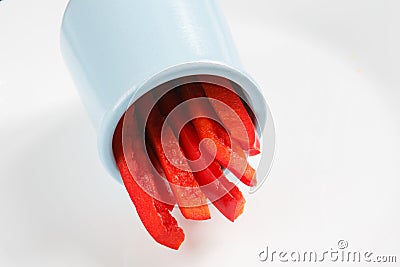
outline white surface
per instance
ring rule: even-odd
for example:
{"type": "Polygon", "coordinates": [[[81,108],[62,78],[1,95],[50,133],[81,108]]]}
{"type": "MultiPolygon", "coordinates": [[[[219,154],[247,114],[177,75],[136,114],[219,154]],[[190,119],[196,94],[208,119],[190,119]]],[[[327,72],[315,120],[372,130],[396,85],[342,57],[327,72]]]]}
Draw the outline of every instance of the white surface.
{"type": "MultiPolygon", "coordinates": [[[[377,254],[396,255],[399,247],[400,159],[400,79],[398,73],[400,67],[399,2],[394,0],[278,1],[221,1],[244,64],[264,89],[277,125],[278,155],[268,181],[256,194],[249,196],[245,212],[233,225],[212,209],[213,220],[206,222],[185,222],[176,214],[186,234],[186,239],[180,251],[176,252],[157,245],[148,235],[139,221],[124,189],[106,174],[97,157],[95,134],[85,113],[59,53],[58,34],[62,13],[67,1],[17,1],[5,0],[0,2],[0,180],[0,266],[153,266],[157,264],[164,266],[218,266],[245,266],[268,265],[258,260],[258,253],[267,245],[276,249],[321,251],[334,247],[339,239],[346,239],[353,250],[369,249],[377,254]]],[[[292,266],[308,266],[297,263],[292,266]]]]}

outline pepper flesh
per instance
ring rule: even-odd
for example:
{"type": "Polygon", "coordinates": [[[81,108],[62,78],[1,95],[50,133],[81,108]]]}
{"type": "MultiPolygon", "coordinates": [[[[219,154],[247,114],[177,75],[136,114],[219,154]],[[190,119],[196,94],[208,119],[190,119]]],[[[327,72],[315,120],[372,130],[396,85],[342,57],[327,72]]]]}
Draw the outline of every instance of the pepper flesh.
{"type": "MultiPolygon", "coordinates": [[[[201,171],[194,172],[195,177],[201,186],[203,191],[218,210],[228,219],[233,222],[237,217],[243,213],[245,203],[245,199],[239,189],[225,177],[218,162],[213,161],[207,166],[205,166],[204,162],[199,162],[199,165],[192,167],[195,169],[201,169],[201,171]]],[[[183,128],[180,135],[180,143],[188,159],[195,161],[201,157],[201,153],[199,149],[199,140],[193,127],[191,124],[186,124],[183,128]]]]}
{"type": "Polygon", "coordinates": [[[254,156],[259,150],[255,145],[255,141],[256,135],[253,123],[248,113],[239,96],[235,92],[232,86],[228,83],[223,84],[225,87],[209,83],[200,83],[207,97],[220,101],[229,106],[231,110],[220,109],[215,106],[216,102],[211,101],[211,103],[214,107],[216,112],[223,123],[226,126],[233,138],[237,140],[244,150],[249,151],[249,149],[254,156]],[[241,120],[238,120],[232,116],[231,109],[232,109],[241,120]]]}
{"type": "Polygon", "coordinates": [[[166,204],[169,210],[172,211],[176,202],[176,200],[174,196],[168,181],[166,178],[164,171],[157,157],[154,152],[152,147],[150,147],[149,142],[146,138],[146,150],[149,158],[152,164],[159,176],[157,178],[159,179],[154,179],[156,184],[157,190],[158,190],[160,195],[160,199],[159,200],[166,204]]]}
{"type": "Polygon", "coordinates": [[[184,232],[170,213],[176,202],[184,217],[188,219],[203,220],[211,217],[206,203],[206,197],[229,221],[234,221],[244,210],[245,200],[238,187],[226,178],[221,165],[229,170],[247,185],[255,185],[255,170],[247,163],[246,154],[255,155],[260,153],[260,143],[249,115],[250,110],[233,91],[223,87],[204,83],[194,83],[176,88],[162,97],[150,112],[149,107],[154,101],[153,95],[156,90],[136,102],[121,119],[115,131],[113,142],[114,156],[125,186],[141,220],[149,233],[157,242],[173,249],[178,249],[185,238],[184,232]],[[184,113],[177,113],[172,116],[169,125],[163,125],[166,117],[180,102],[197,97],[207,97],[222,101],[226,106],[230,107],[230,113],[223,109],[219,110],[215,102],[207,99],[204,106],[191,103],[184,113]],[[220,118],[221,124],[202,116],[208,112],[214,112],[214,116],[220,118]],[[129,135],[123,139],[122,126],[123,122],[129,135]],[[139,129],[146,129],[145,142],[140,134],[139,129]],[[189,114],[192,121],[182,126],[189,114]],[[203,154],[203,144],[207,150],[203,154]],[[136,109],[139,116],[133,114],[136,109]],[[209,139],[213,142],[202,142],[209,139]],[[232,110],[236,113],[233,117],[232,110]]]}
{"type": "MultiPolygon", "coordinates": [[[[212,119],[206,117],[202,117],[202,114],[205,114],[207,110],[212,109],[211,105],[206,105],[207,103],[193,101],[190,103],[189,110],[190,114],[193,119],[192,122],[201,140],[207,138],[213,142],[205,142],[204,144],[207,150],[211,153],[216,149],[215,157],[222,166],[228,169],[245,184],[249,186],[255,186],[257,182],[255,170],[248,163],[246,158],[238,147],[232,146],[232,148],[226,145],[229,135],[225,137],[226,132],[224,130],[222,126],[212,119]],[[222,138],[216,134],[219,133],[222,138]]],[[[200,97],[204,97],[205,95],[200,84],[193,84],[189,85],[183,85],[180,92],[184,101],[200,97]]]]}
{"type": "Polygon", "coordinates": [[[256,132],[255,141],[254,147],[250,148],[248,152],[249,156],[253,156],[257,155],[261,153],[260,145],[260,141],[258,136],[256,132]]]}
{"type": "MultiPolygon", "coordinates": [[[[233,221],[243,212],[245,201],[239,189],[225,177],[218,163],[213,161],[207,166],[205,160],[199,162],[198,159],[202,157],[199,147],[200,141],[198,136],[191,123],[188,123],[182,128],[180,134],[178,131],[183,124],[184,120],[184,115],[181,113],[176,113],[174,117],[171,120],[172,125],[171,126],[179,137],[180,144],[186,156],[192,163],[192,169],[201,171],[193,172],[196,179],[201,186],[203,191],[216,208],[227,218],[232,221],[233,221]],[[193,166],[194,162],[197,162],[197,166],[193,166]]],[[[181,100],[175,91],[170,91],[159,100],[159,106],[163,114],[168,114],[179,104],[181,100]]]]}
{"type": "MultiPolygon", "coordinates": [[[[177,250],[183,241],[185,236],[183,231],[178,225],[176,220],[170,213],[169,206],[155,199],[137,183],[136,179],[140,179],[141,181],[146,183],[146,188],[155,192],[156,188],[150,166],[148,164],[146,155],[144,151],[143,141],[139,139],[135,117],[124,115],[118,124],[114,134],[113,143],[113,148],[114,156],[122,178],[123,182],[128,193],[144,226],[152,237],[159,243],[170,248],[177,250]],[[130,134],[130,138],[124,138],[124,146],[122,142],[122,127],[125,120],[126,124],[125,128],[130,134]]],[[[125,114],[133,114],[133,106],[130,112],[125,114]]]]}
{"type": "MultiPolygon", "coordinates": [[[[206,197],[200,189],[199,185],[192,172],[188,171],[190,168],[179,145],[179,142],[168,125],[163,125],[164,119],[161,115],[156,105],[150,111],[146,124],[146,133],[157,156],[171,187],[180,210],[182,214],[186,219],[199,220],[206,220],[211,218],[206,197]],[[165,149],[169,154],[175,156],[172,160],[167,157],[165,149]],[[162,130],[166,141],[163,144],[161,138],[162,130]]],[[[154,99],[150,93],[138,100],[137,106],[140,112],[142,118],[145,117],[147,112],[152,105],[154,99]]]]}

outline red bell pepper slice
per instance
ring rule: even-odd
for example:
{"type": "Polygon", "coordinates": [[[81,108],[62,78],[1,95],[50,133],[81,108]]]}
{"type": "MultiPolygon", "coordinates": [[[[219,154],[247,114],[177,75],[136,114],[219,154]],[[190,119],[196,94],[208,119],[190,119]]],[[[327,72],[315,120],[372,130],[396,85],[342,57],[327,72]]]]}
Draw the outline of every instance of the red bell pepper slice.
{"type": "Polygon", "coordinates": [[[245,203],[245,199],[239,189],[225,177],[218,162],[213,161],[208,167],[205,162],[197,161],[202,156],[199,147],[200,140],[197,136],[196,132],[191,124],[187,123],[182,129],[180,136],[180,143],[187,157],[193,162],[197,162],[198,165],[192,167],[201,171],[193,172],[203,191],[216,208],[228,219],[233,222],[243,211],[245,203]]]}
{"type": "Polygon", "coordinates": [[[250,148],[248,152],[249,156],[253,156],[257,155],[261,153],[260,145],[260,141],[257,133],[256,132],[255,141],[254,147],[250,148]]]}
{"type": "MultiPolygon", "coordinates": [[[[234,149],[224,144],[229,140],[229,134],[226,138],[227,133],[225,132],[223,127],[213,120],[205,117],[201,117],[207,110],[212,109],[212,105],[207,105],[203,102],[198,102],[194,101],[190,103],[189,110],[193,119],[192,122],[200,139],[209,138],[213,143],[207,142],[203,143],[209,153],[213,154],[215,148],[216,148],[216,152],[215,156],[218,162],[224,167],[228,169],[245,184],[249,186],[255,186],[257,182],[255,170],[249,165],[246,158],[237,147],[234,149]],[[222,138],[216,135],[219,133],[222,138]]],[[[183,85],[180,92],[183,100],[193,99],[197,97],[203,97],[204,93],[200,85],[201,84],[192,84],[188,85],[183,85]]]]}
{"type": "MultiPolygon", "coordinates": [[[[161,135],[164,119],[161,115],[157,106],[154,106],[148,116],[146,126],[146,134],[151,142],[151,145],[155,152],[169,182],[182,215],[187,219],[198,220],[204,220],[211,219],[206,197],[200,189],[199,185],[190,169],[189,165],[186,160],[180,147],[178,140],[168,125],[164,125],[165,143],[162,143],[161,135]],[[165,150],[175,158],[170,160],[167,156],[165,150]],[[179,162],[179,167],[172,164],[179,162]]],[[[149,109],[154,103],[152,95],[148,93],[138,100],[135,104],[142,118],[145,118],[149,109]]]]}
{"type": "MultiPolygon", "coordinates": [[[[173,249],[178,249],[183,241],[185,236],[183,231],[178,225],[176,219],[171,215],[167,205],[155,199],[141,188],[138,182],[146,182],[146,188],[156,192],[156,186],[154,182],[151,167],[148,163],[148,159],[144,150],[143,141],[139,138],[137,128],[135,116],[128,116],[124,115],[119,122],[114,134],[113,143],[113,150],[116,163],[121,173],[122,179],[131,199],[144,226],[152,237],[159,243],[173,249]],[[122,127],[125,120],[127,129],[129,133],[130,138],[124,138],[124,146],[122,142],[122,127]],[[130,168],[128,167],[128,161],[130,168]]],[[[128,114],[133,114],[133,106],[128,114]]]]}
{"type": "MultiPolygon", "coordinates": [[[[201,170],[194,173],[196,179],[202,187],[203,191],[216,208],[227,218],[232,221],[233,221],[243,212],[245,201],[242,194],[239,189],[224,176],[219,164],[214,161],[207,167],[204,161],[199,163],[198,159],[202,157],[199,147],[200,140],[192,125],[189,123],[182,128],[180,133],[177,132],[182,125],[184,120],[184,114],[180,113],[175,113],[171,121],[172,125],[171,126],[179,136],[180,145],[188,159],[192,161],[192,165],[195,162],[200,165],[190,166],[195,170],[201,170]]],[[[159,100],[158,104],[163,114],[167,115],[179,104],[181,100],[178,94],[174,91],[170,91],[159,100]]]]}
{"type": "Polygon", "coordinates": [[[248,151],[251,150],[251,154],[255,154],[259,151],[255,145],[255,141],[256,135],[254,125],[241,99],[237,94],[229,83],[225,83],[224,86],[229,86],[229,88],[209,83],[200,83],[207,97],[218,100],[229,106],[231,110],[218,108],[217,103],[213,101],[210,101],[223,124],[230,132],[233,138],[237,140],[244,150],[248,151]],[[231,115],[233,110],[240,119],[240,121],[231,115]]]}
{"type": "Polygon", "coordinates": [[[234,221],[244,210],[245,200],[238,187],[225,177],[221,165],[228,169],[247,185],[255,185],[255,170],[248,164],[244,150],[251,156],[260,153],[260,143],[249,114],[250,110],[234,92],[230,85],[225,88],[214,84],[197,83],[178,87],[182,91],[173,90],[162,97],[153,108],[153,95],[149,93],[140,99],[127,111],[118,124],[113,139],[113,153],[125,186],[141,220],[149,233],[157,242],[173,249],[178,249],[186,236],[171,213],[176,202],[185,218],[197,220],[210,219],[210,212],[206,203],[207,197],[213,204],[227,219],[234,221]],[[169,112],[184,100],[197,97],[208,97],[221,101],[230,107],[230,110],[217,108],[216,101],[208,100],[201,105],[192,102],[186,112],[173,114],[169,125],[163,125],[169,112]],[[221,124],[206,117],[210,112],[221,120],[221,124]],[[207,153],[201,154],[200,145],[205,145],[207,153]],[[192,118],[191,122],[181,125],[187,118],[192,118]],[[205,139],[209,139],[214,143],[200,142],[205,139]],[[215,153],[216,160],[210,157],[215,153]],[[146,130],[145,135],[139,130],[146,130]],[[232,110],[237,114],[232,116],[232,110]]]}
{"type": "Polygon", "coordinates": [[[150,160],[152,164],[159,176],[158,176],[154,178],[156,185],[157,189],[160,195],[160,201],[166,204],[169,210],[172,211],[176,202],[176,200],[173,193],[168,181],[166,178],[164,171],[157,157],[154,152],[152,147],[150,147],[149,142],[146,137],[146,150],[150,160]]]}

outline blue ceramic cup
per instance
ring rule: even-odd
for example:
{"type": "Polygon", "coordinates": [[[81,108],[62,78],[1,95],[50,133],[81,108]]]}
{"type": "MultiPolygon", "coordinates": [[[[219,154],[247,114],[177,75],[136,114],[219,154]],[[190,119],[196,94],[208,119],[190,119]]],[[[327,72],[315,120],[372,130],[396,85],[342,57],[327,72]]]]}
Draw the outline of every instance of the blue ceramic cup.
{"type": "MultiPolygon", "coordinates": [[[[71,0],[65,12],[61,30],[61,49],[66,63],[72,75],[84,104],[98,133],[98,144],[100,157],[104,165],[113,177],[120,181],[120,177],[112,152],[112,138],[116,125],[128,106],[145,93],[160,85],[173,80],[185,79],[185,77],[199,75],[226,79],[238,85],[257,118],[259,132],[263,133],[270,113],[263,96],[257,85],[243,69],[226,23],[216,1],[212,0],[82,0],[71,0]]],[[[274,133],[270,133],[268,144],[275,143],[274,133]]],[[[272,162],[274,146],[270,150],[267,160],[272,162]]],[[[273,129],[273,121],[269,120],[268,129],[273,129]]]]}

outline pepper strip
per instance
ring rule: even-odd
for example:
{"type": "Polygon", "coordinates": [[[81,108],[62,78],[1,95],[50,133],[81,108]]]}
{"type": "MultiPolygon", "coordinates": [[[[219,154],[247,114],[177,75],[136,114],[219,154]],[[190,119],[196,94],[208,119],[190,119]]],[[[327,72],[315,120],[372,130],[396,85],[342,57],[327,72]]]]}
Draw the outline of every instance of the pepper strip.
{"type": "MultiPolygon", "coordinates": [[[[128,193],[144,226],[151,236],[159,243],[170,248],[177,250],[183,241],[185,236],[183,230],[179,227],[175,218],[171,215],[167,205],[153,198],[139,186],[136,179],[145,180],[147,188],[155,191],[156,185],[154,184],[153,175],[151,171],[151,167],[147,163],[148,160],[144,151],[143,141],[139,138],[136,121],[134,117],[124,115],[119,122],[115,131],[113,141],[113,148],[114,156],[122,178],[123,182],[128,193]],[[125,126],[130,138],[124,138],[124,146],[122,142],[122,129],[125,120],[125,126]],[[130,166],[135,167],[128,169],[128,160],[130,166]]],[[[129,114],[133,114],[135,108],[131,107],[129,114]]]]}
{"type": "MultiPolygon", "coordinates": [[[[209,166],[202,162],[195,166],[191,165],[192,169],[199,170],[199,171],[193,172],[198,183],[202,186],[201,188],[206,195],[213,204],[225,217],[231,221],[233,221],[243,212],[245,201],[242,194],[239,189],[224,176],[219,164],[213,160],[209,166]]],[[[183,114],[179,113],[175,113],[171,120],[172,125],[171,126],[179,137],[180,144],[187,158],[193,162],[198,160],[202,156],[199,147],[200,140],[191,123],[188,123],[182,128],[180,134],[178,131],[184,120],[183,114]]],[[[169,114],[181,101],[180,96],[176,94],[175,90],[171,90],[160,99],[157,104],[164,115],[169,114]]]]}
{"type": "Polygon", "coordinates": [[[257,155],[261,153],[260,145],[260,141],[257,132],[255,138],[255,143],[253,148],[250,148],[248,152],[249,156],[253,156],[257,155]]]}
{"type": "Polygon", "coordinates": [[[207,83],[200,83],[207,97],[218,100],[224,103],[230,107],[239,117],[241,121],[238,121],[234,116],[233,118],[231,112],[224,109],[218,109],[215,102],[210,101],[219,117],[225,126],[230,132],[235,139],[236,139],[245,151],[250,151],[251,155],[258,154],[259,150],[255,144],[256,133],[255,132],[254,125],[247,111],[240,98],[231,86],[231,85],[225,82],[225,86],[230,86],[227,88],[215,84],[207,83]]]}
{"type": "MultiPolygon", "coordinates": [[[[206,220],[211,218],[205,194],[200,190],[199,185],[190,169],[189,165],[186,160],[180,147],[179,142],[168,125],[164,125],[165,143],[162,143],[161,135],[164,119],[161,115],[157,106],[154,106],[148,116],[146,124],[146,134],[151,142],[153,148],[169,182],[182,215],[187,219],[198,220],[206,220]],[[169,160],[164,149],[168,151],[169,155],[174,155],[173,159],[169,160]],[[174,166],[178,161],[181,166],[174,166]]],[[[140,114],[143,119],[147,116],[147,112],[154,102],[152,95],[148,93],[138,100],[136,104],[140,114]]]]}
{"type": "Polygon", "coordinates": [[[158,190],[160,195],[160,199],[159,200],[166,204],[169,210],[172,211],[176,202],[176,200],[170,187],[168,180],[167,180],[163,169],[159,161],[154,152],[153,148],[149,145],[149,142],[146,137],[146,150],[150,160],[153,166],[159,175],[154,179],[156,184],[157,190],[158,190]]]}
{"type": "MultiPolygon", "coordinates": [[[[218,210],[228,219],[233,222],[237,217],[243,213],[245,203],[245,199],[239,189],[225,177],[219,164],[214,160],[209,166],[205,166],[204,162],[192,167],[195,169],[201,169],[201,171],[194,172],[195,177],[201,186],[203,191],[218,210]]],[[[201,153],[199,149],[199,143],[200,141],[193,126],[188,123],[182,129],[180,136],[180,144],[189,160],[196,161],[201,157],[201,153]]]]}
{"type": "MultiPolygon", "coordinates": [[[[216,153],[215,155],[217,160],[221,165],[229,170],[245,184],[249,186],[255,186],[257,182],[255,170],[249,165],[245,156],[238,148],[234,146],[230,147],[224,144],[229,140],[229,136],[221,125],[215,121],[206,117],[201,116],[206,113],[206,110],[213,109],[211,105],[205,106],[204,102],[200,103],[192,100],[189,107],[189,111],[193,119],[192,122],[198,134],[200,139],[209,139],[213,142],[204,142],[205,148],[212,154],[216,147],[216,153]],[[216,135],[219,133],[220,137],[216,135]]],[[[197,82],[197,84],[183,85],[180,92],[184,101],[197,98],[198,97],[206,97],[202,88],[197,82]]]]}

